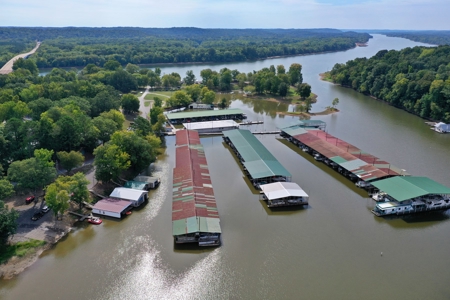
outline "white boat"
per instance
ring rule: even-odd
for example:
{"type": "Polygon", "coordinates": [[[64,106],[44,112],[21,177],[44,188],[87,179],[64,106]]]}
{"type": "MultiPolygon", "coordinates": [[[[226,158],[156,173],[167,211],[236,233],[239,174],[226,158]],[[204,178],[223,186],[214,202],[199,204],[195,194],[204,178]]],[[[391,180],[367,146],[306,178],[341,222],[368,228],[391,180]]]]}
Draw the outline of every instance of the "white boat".
{"type": "Polygon", "coordinates": [[[380,193],[376,193],[372,195],[372,199],[378,202],[385,201],[389,200],[388,199],[387,197],[386,199],[386,193],[382,192],[378,192],[380,193]]]}
{"type": "Polygon", "coordinates": [[[318,161],[323,161],[323,157],[319,154],[315,154],[314,157],[315,160],[318,161]]]}

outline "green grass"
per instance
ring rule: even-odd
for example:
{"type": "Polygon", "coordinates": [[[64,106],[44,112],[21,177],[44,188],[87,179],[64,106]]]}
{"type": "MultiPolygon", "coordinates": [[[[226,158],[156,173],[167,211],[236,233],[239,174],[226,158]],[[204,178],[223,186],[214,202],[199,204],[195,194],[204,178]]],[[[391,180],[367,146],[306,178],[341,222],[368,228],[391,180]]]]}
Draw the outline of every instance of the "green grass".
{"type": "Polygon", "coordinates": [[[170,98],[174,92],[172,91],[157,91],[153,92],[151,91],[143,98],[146,100],[153,100],[154,97],[164,98],[165,97],[170,98]]]}
{"type": "Polygon", "coordinates": [[[46,244],[46,242],[45,241],[35,240],[28,240],[30,241],[23,242],[19,242],[15,244],[6,246],[6,248],[4,251],[0,251],[0,264],[2,264],[6,262],[11,258],[15,256],[22,257],[28,254],[28,253],[32,253],[37,248],[42,246],[46,244]]]}
{"type": "Polygon", "coordinates": [[[150,106],[151,101],[145,101],[144,104],[145,108],[146,107],[150,106]]]}

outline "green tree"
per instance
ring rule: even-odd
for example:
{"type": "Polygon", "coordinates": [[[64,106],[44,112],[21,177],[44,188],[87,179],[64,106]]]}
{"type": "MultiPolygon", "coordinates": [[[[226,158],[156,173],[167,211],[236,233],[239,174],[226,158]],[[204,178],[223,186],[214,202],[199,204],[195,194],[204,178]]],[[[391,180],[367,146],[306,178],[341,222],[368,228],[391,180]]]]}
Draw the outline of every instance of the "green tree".
{"type": "Polygon", "coordinates": [[[13,195],[14,193],[14,187],[8,180],[4,179],[0,179],[0,200],[3,200],[13,195]]]}
{"type": "MultiPolygon", "coordinates": [[[[99,130],[99,133],[98,138],[102,143],[103,144],[109,141],[111,136],[115,131],[119,129],[118,127],[121,126],[114,122],[113,120],[106,117],[102,114],[92,120],[93,125],[99,130]]],[[[106,114],[108,113],[103,113],[106,114]]]]}
{"type": "Polygon", "coordinates": [[[125,68],[126,71],[131,74],[138,73],[140,68],[140,67],[134,64],[128,63],[125,68]]]}
{"type": "Polygon", "coordinates": [[[124,96],[123,94],[121,101],[121,105],[125,113],[135,113],[139,112],[140,103],[138,98],[135,95],[131,94],[125,94],[124,96]]]}
{"type": "Polygon", "coordinates": [[[51,159],[53,152],[52,150],[41,149],[37,149],[33,152],[35,157],[19,161],[12,162],[8,170],[8,179],[12,182],[17,182],[17,187],[24,189],[31,189],[35,191],[35,195],[37,189],[42,189],[44,186],[53,181],[56,176],[56,170],[54,166],[54,163],[51,159]]]}
{"type": "Polygon", "coordinates": [[[332,102],[332,107],[334,110],[339,103],[339,99],[338,98],[334,98],[334,100],[332,102]]]}
{"type": "Polygon", "coordinates": [[[226,98],[222,98],[221,102],[220,103],[220,107],[222,108],[226,108],[228,106],[228,102],[226,98]]]}
{"type": "Polygon", "coordinates": [[[114,60],[109,60],[104,64],[104,68],[111,71],[115,71],[121,69],[122,69],[122,67],[120,63],[118,61],[114,60]]]}
{"type": "Polygon", "coordinates": [[[20,68],[25,69],[31,72],[32,74],[37,75],[39,71],[37,66],[34,60],[30,59],[29,59],[20,58],[13,62],[13,70],[15,71],[19,69],[20,68]]]}
{"type": "Polygon", "coordinates": [[[94,160],[94,164],[96,168],[95,173],[95,178],[100,181],[107,182],[118,177],[122,171],[130,167],[129,154],[121,150],[116,144],[107,143],[98,147],[94,151],[95,158],[94,160]]]}
{"type": "Polygon", "coordinates": [[[10,236],[14,234],[16,232],[18,224],[17,225],[17,220],[19,216],[19,213],[13,209],[9,210],[6,206],[3,201],[0,200],[0,249],[6,246],[7,243],[10,236]]]}
{"type": "Polygon", "coordinates": [[[106,111],[100,114],[100,116],[113,121],[116,123],[115,129],[117,130],[121,130],[125,121],[125,118],[121,112],[117,110],[113,109],[110,110],[106,112],[106,111]]]}
{"type": "Polygon", "coordinates": [[[192,100],[192,101],[197,102],[197,101],[200,97],[202,90],[202,89],[199,84],[194,84],[187,86],[185,89],[186,93],[189,95],[192,100]]]}
{"type": "Polygon", "coordinates": [[[278,92],[281,97],[285,97],[287,95],[289,88],[289,87],[286,83],[282,82],[279,84],[278,91],[278,92]]]}
{"type": "Polygon", "coordinates": [[[59,160],[62,167],[69,172],[74,168],[82,166],[84,161],[84,157],[80,152],[71,150],[73,151],[67,152],[63,151],[59,152],[57,152],[57,156],[59,160]]]}
{"type": "Polygon", "coordinates": [[[301,65],[297,63],[293,63],[290,67],[288,73],[289,78],[290,80],[290,84],[292,85],[296,85],[297,83],[302,84],[303,80],[301,70],[302,72],[302,65],[301,65]]]}
{"type": "Polygon", "coordinates": [[[72,176],[62,176],[58,177],[55,183],[59,191],[63,190],[67,191],[68,195],[70,195],[70,199],[78,204],[81,210],[83,202],[89,203],[91,200],[88,188],[89,180],[87,180],[85,176],[82,172],[78,172],[72,176]]]}
{"type": "Polygon", "coordinates": [[[202,99],[202,103],[209,104],[213,104],[215,100],[216,95],[214,91],[209,91],[207,92],[206,92],[202,99]]]}
{"type": "Polygon", "coordinates": [[[45,200],[46,204],[52,211],[57,221],[59,216],[59,215],[64,213],[69,207],[69,202],[70,198],[68,190],[68,186],[57,181],[57,182],[51,184],[46,187],[45,200]]]}
{"type": "Polygon", "coordinates": [[[173,94],[167,101],[168,104],[173,107],[179,107],[177,106],[185,107],[189,105],[192,101],[192,100],[188,94],[184,91],[177,91],[173,93],[173,94]]]}
{"type": "Polygon", "coordinates": [[[195,84],[196,77],[195,76],[195,75],[192,70],[188,70],[186,73],[186,78],[185,76],[184,81],[187,86],[195,84]]]}
{"type": "MultiPolygon", "coordinates": [[[[144,137],[149,133],[153,130],[152,129],[150,121],[145,118],[139,116],[135,118],[134,122],[131,126],[136,134],[142,137],[144,137]]],[[[162,112],[162,108],[158,108],[161,109],[162,112]]]]}
{"type": "Polygon", "coordinates": [[[308,113],[309,113],[312,107],[312,102],[310,98],[307,98],[304,102],[305,111],[308,113]]]}
{"type": "Polygon", "coordinates": [[[148,167],[150,163],[154,161],[155,157],[154,149],[152,149],[147,141],[136,133],[132,131],[119,131],[114,133],[111,137],[110,143],[118,146],[120,150],[128,154],[129,156],[130,166],[136,170],[141,170],[144,168],[148,167]]]}
{"type": "Polygon", "coordinates": [[[278,65],[277,68],[277,73],[278,75],[283,74],[287,73],[286,72],[284,65],[278,65]]]}
{"type": "Polygon", "coordinates": [[[138,87],[137,81],[135,77],[134,77],[129,73],[123,70],[118,70],[114,72],[114,73],[111,77],[110,81],[110,85],[111,85],[116,89],[124,93],[128,93],[133,90],[136,90],[138,87]]]}
{"type": "Polygon", "coordinates": [[[162,107],[162,104],[163,102],[161,98],[155,96],[153,99],[154,100],[153,107],[162,107]]]}
{"type": "Polygon", "coordinates": [[[305,83],[302,83],[297,85],[297,94],[299,94],[302,99],[308,98],[310,96],[311,92],[311,86],[309,84],[305,83]]]}

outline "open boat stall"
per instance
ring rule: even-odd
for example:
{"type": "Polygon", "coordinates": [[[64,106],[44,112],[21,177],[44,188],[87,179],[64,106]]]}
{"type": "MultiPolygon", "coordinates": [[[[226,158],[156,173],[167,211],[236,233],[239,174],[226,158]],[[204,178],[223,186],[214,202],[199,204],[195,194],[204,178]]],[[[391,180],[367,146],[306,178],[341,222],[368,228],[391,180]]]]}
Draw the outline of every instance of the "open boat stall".
{"type": "Polygon", "coordinates": [[[267,201],[267,207],[277,207],[299,205],[307,205],[309,197],[307,193],[297,184],[293,182],[276,182],[268,184],[261,185],[262,192],[261,196],[262,200],[267,201]]]}

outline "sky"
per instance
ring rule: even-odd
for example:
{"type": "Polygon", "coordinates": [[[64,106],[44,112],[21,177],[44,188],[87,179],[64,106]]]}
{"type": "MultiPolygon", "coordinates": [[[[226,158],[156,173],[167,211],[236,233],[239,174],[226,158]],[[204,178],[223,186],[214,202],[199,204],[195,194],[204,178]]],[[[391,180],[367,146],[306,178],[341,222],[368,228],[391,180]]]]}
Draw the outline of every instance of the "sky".
{"type": "Polygon", "coordinates": [[[255,0],[43,0],[0,0],[0,26],[36,26],[59,27],[69,26],[84,27],[112,27],[121,26],[166,28],[171,27],[233,28],[327,28],[350,29],[388,29],[411,30],[450,30],[448,15],[450,8],[450,0],[255,0]]]}

